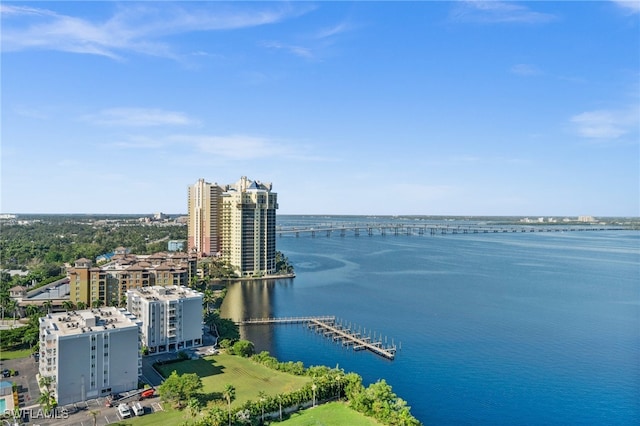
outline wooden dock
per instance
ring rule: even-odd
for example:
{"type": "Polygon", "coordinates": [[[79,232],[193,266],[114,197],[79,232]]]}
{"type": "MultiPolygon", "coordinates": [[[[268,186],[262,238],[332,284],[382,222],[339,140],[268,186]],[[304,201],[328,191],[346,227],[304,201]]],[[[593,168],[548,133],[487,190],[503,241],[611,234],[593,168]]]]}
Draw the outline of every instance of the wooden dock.
{"type": "Polygon", "coordinates": [[[308,323],[313,321],[336,322],[336,316],[311,316],[309,317],[282,317],[256,318],[248,319],[237,322],[238,325],[252,325],[275,324],[299,324],[308,323]]]}
{"type": "Polygon", "coordinates": [[[307,324],[309,328],[331,339],[335,342],[339,342],[344,346],[352,347],[354,351],[367,350],[386,359],[393,360],[397,351],[395,343],[388,345],[382,342],[382,335],[376,337],[375,332],[373,339],[369,336],[365,336],[361,331],[355,331],[355,327],[348,326],[338,323],[335,316],[311,316],[309,317],[256,318],[248,319],[237,322],[238,325],[292,324],[307,324]]]}

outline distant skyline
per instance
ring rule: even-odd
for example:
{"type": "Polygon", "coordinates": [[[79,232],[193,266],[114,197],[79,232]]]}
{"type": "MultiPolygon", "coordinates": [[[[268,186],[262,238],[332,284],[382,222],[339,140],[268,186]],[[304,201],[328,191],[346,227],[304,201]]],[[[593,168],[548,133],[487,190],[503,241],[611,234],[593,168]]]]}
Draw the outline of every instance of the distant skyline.
{"type": "Polygon", "coordinates": [[[200,178],[221,184],[235,183],[241,176],[273,184],[282,214],[569,216],[640,216],[640,1],[480,1],[439,2],[285,2],[1,2],[1,213],[187,213],[187,188],[200,178]]]}

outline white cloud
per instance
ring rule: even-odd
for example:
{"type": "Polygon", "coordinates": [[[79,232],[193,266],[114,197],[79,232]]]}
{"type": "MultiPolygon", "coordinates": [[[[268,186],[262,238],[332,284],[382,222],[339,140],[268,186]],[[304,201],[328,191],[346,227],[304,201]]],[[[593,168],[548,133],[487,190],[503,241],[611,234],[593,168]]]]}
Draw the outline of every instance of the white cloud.
{"type": "Polygon", "coordinates": [[[166,139],[171,142],[192,145],[199,153],[210,154],[231,159],[252,159],[288,155],[292,154],[291,149],[270,139],[261,137],[242,135],[214,136],[212,135],[172,135],[166,139]]]}
{"type": "Polygon", "coordinates": [[[610,0],[614,3],[620,7],[632,13],[640,13],[640,0],[610,0]]]}
{"type": "Polygon", "coordinates": [[[570,121],[578,135],[588,138],[599,139],[616,139],[633,132],[637,132],[640,125],[640,109],[636,106],[625,109],[617,110],[597,110],[584,112],[571,117],[570,121]]]}
{"type": "Polygon", "coordinates": [[[246,4],[232,5],[213,2],[190,3],[188,10],[185,4],[163,3],[161,7],[154,7],[153,3],[120,4],[116,13],[105,21],[95,21],[85,18],[60,14],[51,10],[20,6],[2,5],[0,10],[2,15],[3,34],[2,49],[6,51],[17,51],[31,49],[43,49],[105,56],[114,59],[121,59],[126,52],[133,52],[173,58],[177,57],[171,46],[158,40],[165,36],[200,31],[232,30],[276,23],[293,16],[305,13],[311,8],[305,5],[277,4],[246,4]]]}
{"type": "Polygon", "coordinates": [[[260,44],[264,47],[275,50],[283,50],[293,54],[300,57],[308,59],[313,59],[314,55],[311,49],[309,48],[295,45],[285,44],[275,41],[265,41],[260,44]]]}
{"type": "Polygon", "coordinates": [[[174,126],[193,125],[199,123],[182,112],[166,111],[159,109],[131,108],[112,108],[103,110],[96,114],[85,116],[85,120],[95,124],[114,126],[139,127],[162,126],[170,125],[174,126]]]}
{"type": "Polygon", "coordinates": [[[542,74],[539,68],[534,65],[528,64],[517,64],[512,66],[510,70],[511,73],[522,76],[533,76],[542,74]]]}
{"type": "Polygon", "coordinates": [[[315,34],[315,38],[320,39],[329,38],[348,31],[351,30],[351,26],[346,23],[341,23],[321,30],[315,34]]]}
{"type": "Polygon", "coordinates": [[[557,19],[555,15],[533,11],[523,5],[511,2],[488,0],[471,0],[455,2],[455,6],[450,15],[450,19],[457,22],[496,23],[518,23],[535,24],[551,22],[557,19]]]}

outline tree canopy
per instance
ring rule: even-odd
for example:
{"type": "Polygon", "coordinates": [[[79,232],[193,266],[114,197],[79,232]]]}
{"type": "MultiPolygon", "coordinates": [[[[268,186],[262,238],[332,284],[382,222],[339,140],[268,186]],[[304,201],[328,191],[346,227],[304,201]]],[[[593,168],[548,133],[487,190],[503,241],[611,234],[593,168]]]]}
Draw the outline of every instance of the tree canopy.
{"type": "Polygon", "coordinates": [[[184,403],[192,398],[197,396],[202,390],[203,386],[202,381],[198,375],[194,373],[187,373],[180,375],[174,370],[158,388],[158,392],[163,399],[174,404],[177,408],[182,408],[184,403]]]}

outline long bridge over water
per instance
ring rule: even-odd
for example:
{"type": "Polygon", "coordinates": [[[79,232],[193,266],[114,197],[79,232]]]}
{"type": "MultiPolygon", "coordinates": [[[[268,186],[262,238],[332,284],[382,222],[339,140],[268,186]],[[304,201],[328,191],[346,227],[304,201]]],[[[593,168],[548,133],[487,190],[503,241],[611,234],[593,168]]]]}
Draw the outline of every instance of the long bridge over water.
{"type": "Polygon", "coordinates": [[[312,316],[308,317],[261,318],[247,319],[236,323],[240,325],[292,324],[305,324],[312,329],[335,342],[339,342],[344,346],[350,346],[356,351],[367,350],[386,359],[393,360],[398,349],[394,341],[390,345],[385,341],[383,344],[382,335],[376,335],[375,331],[372,338],[371,329],[367,336],[366,329],[358,328],[350,324],[346,325],[334,316],[312,316]]]}
{"type": "Polygon", "coordinates": [[[499,233],[566,232],[587,231],[623,230],[625,227],[600,226],[586,225],[582,226],[572,225],[496,225],[474,224],[455,225],[443,224],[414,224],[380,223],[365,224],[361,223],[348,224],[324,225],[299,227],[289,226],[278,226],[275,233],[280,236],[287,235],[294,235],[298,237],[302,235],[309,235],[313,237],[320,235],[329,237],[333,235],[345,236],[350,235],[358,236],[363,235],[429,235],[499,233]]]}

